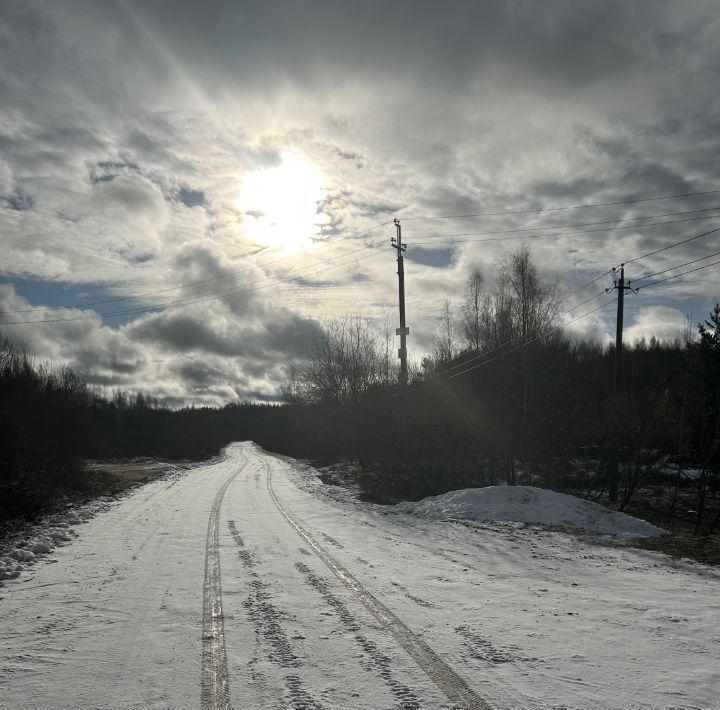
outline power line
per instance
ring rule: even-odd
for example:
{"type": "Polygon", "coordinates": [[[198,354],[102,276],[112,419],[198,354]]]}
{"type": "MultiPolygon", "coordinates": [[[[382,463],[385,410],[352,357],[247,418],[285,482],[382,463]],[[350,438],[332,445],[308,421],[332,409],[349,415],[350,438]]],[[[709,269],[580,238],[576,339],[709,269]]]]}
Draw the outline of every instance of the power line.
{"type": "Polygon", "coordinates": [[[576,310],[586,304],[600,296],[606,293],[605,288],[597,293],[578,304],[577,304],[567,311],[566,310],[566,314],[576,310]]]}
{"type": "MultiPolygon", "coordinates": [[[[448,379],[453,379],[514,352],[538,340],[549,332],[549,328],[533,338],[517,346],[508,352],[503,352],[488,359],[488,356],[505,348],[512,345],[512,339],[491,350],[435,373],[442,374],[460,368],[465,368],[458,372],[448,375],[448,379]],[[473,362],[477,363],[468,367],[466,366],[473,362]]],[[[646,254],[627,261],[626,264],[651,256],[700,238],[720,231],[720,227],[718,227],[646,254]]],[[[645,285],[638,288],[643,288],[655,285],[719,264],[719,260],[645,285]]],[[[616,297],[566,322],[566,326],[571,324],[609,306],[617,301],[616,297]]],[[[586,288],[611,273],[614,269],[611,269],[585,284],[563,298],[560,303],[586,288]]],[[[702,258],[688,262],[642,278],[641,280],[693,263],[717,256],[720,252],[702,258]]],[[[603,294],[600,292],[560,315],[560,317],[568,315],[573,311],[603,294]]],[[[645,227],[650,225],[632,225],[631,228],[645,227]]],[[[689,220],[674,220],[666,223],[684,222],[689,220]]],[[[587,230],[591,231],[607,231],[605,230],[587,230]]],[[[561,235],[545,235],[549,236],[563,236],[561,235]]],[[[712,218],[713,216],[702,218],[712,218]]]]}
{"type": "MultiPolygon", "coordinates": [[[[491,350],[477,355],[456,365],[448,367],[449,363],[441,370],[438,371],[434,374],[441,374],[466,365],[504,348],[508,345],[512,344],[513,340],[511,339],[491,350]]],[[[579,293],[606,276],[612,273],[612,268],[597,277],[579,287],[556,302],[558,306],[573,296],[579,293]]],[[[560,318],[571,313],[604,293],[606,292],[603,290],[594,295],[582,302],[574,306],[558,316],[560,318]]],[[[587,314],[594,313],[596,309],[587,314]]]]}
{"type": "MultiPolygon", "coordinates": [[[[269,277],[240,287],[236,287],[198,297],[192,297],[144,307],[140,307],[105,313],[76,316],[65,318],[0,322],[0,326],[15,325],[32,325],[63,322],[69,322],[135,315],[150,312],[161,312],[169,309],[187,306],[214,300],[219,300],[230,295],[239,295],[256,291],[274,285],[279,281],[293,279],[298,275],[291,272],[279,277],[269,277]],[[248,288],[253,285],[257,288],[248,288]]],[[[376,251],[372,253],[333,265],[308,275],[313,276],[383,253],[376,247],[376,251]]],[[[374,247],[370,245],[351,252],[363,251],[374,247]]]]}
{"type": "MultiPolygon", "coordinates": [[[[77,304],[68,304],[48,307],[14,310],[0,311],[0,315],[19,313],[44,312],[61,310],[68,308],[79,308],[138,299],[156,295],[194,286],[210,283],[246,273],[251,271],[256,267],[251,267],[241,270],[197,281],[181,283],[175,286],[122,297],[118,297],[77,304]]],[[[387,221],[375,225],[363,231],[349,234],[315,246],[303,252],[304,255],[346,240],[350,238],[357,238],[393,222],[387,221]]],[[[291,255],[273,260],[259,266],[266,267],[291,259],[295,259],[298,255],[291,255]]]]}
{"type": "Polygon", "coordinates": [[[627,264],[636,262],[646,258],[698,239],[720,231],[720,227],[718,227],[689,238],[666,246],[626,261],[623,263],[627,264]]]}
{"type": "Polygon", "coordinates": [[[435,234],[417,235],[414,239],[421,239],[439,237],[455,237],[481,235],[489,235],[524,232],[531,232],[536,230],[561,229],[609,224],[614,224],[622,222],[664,218],[668,217],[709,212],[720,210],[720,206],[712,206],[714,207],[700,209],[667,213],[624,218],[618,219],[578,223],[538,226],[477,232],[468,232],[439,235],[435,234]]]}
{"type": "MultiPolygon", "coordinates": [[[[474,242],[510,241],[514,240],[551,238],[589,234],[625,229],[640,229],[644,228],[712,219],[717,219],[720,215],[714,214],[676,220],[670,220],[634,225],[624,225],[585,230],[580,230],[569,232],[562,232],[547,234],[534,234],[504,237],[490,237],[479,239],[449,239],[445,241],[438,241],[442,237],[449,237],[460,236],[451,234],[445,235],[428,235],[424,238],[430,241],[414,240],[418,243],[423,244],[435,243],[446,244],[456,244],[474,242]]],[[[476,233],[465,233],[461,236],[467,236],[488,234],[488,232],[480,232],[476,233]]],[[[508,230],[512,232],[516,230],[508,230]]]]}
{"type": "Polygon", "coordinates": [[[720,260],[719,260],[708,264],[671,276],[637,287],[639,291],[639,289],[643,289],[677,278],[684,276],[688,274],[720,264],[720,260]]]}
{"type": "MultiPolygon", "coordinates": [[[[543,337],[550,330],[549,328],[531,339],[527,340],[508,352],[502,353],[488,360],[485,360],[461,371],[447,377],[453,379],[499,359],[518,351],[543,337]]],[[[617,299],[614,298],[609,301],[567,322],[565,325],[569,325],[598,311],[614,303],[617,299]]],[[[496,351],[501,348],[495,348],[496,351]]]]}
{"type": "MultiPolygon", "coordinates": [[[[504,351],[508,346],[512,346],[517,339],[511,339],[502,343],[491,350],[480,353],[473,357],[456,364],[433,373],[437,375],[447,373],[459,368],[465,368],[458,372],[448,375],[448,379],[452,379],[511,354],[535,342],[549,333],[554,326],[550,325],[535,337],[517,345],[509,351],[504,351]],[[494,353],[499,353],[493,357],[488,357],[494,353]],[[472,363],[477,363],[471,366],[466,366],[472,363]]],[[[564,323],[565,327],[611,305],[616,302],[618,298],[613,298],[608,301],[564,323]]],[[[558,305],[611,273],[611,269],[585,284],[558,301],[558,305]]],[[[602,295],[606,291],[602,290],[589,298],[558,315],[558,319],[570,314],[585,304],[602,295]]]]}
{"type": "MultiPolygon", "coordinates": [[[[0,311],[0,315],[27,313],[49,312],[72,308],[82,308],[134,300],[157,295],[195,286],[212,283],[253,271],[255,267],[244,269],[205,279],[182,283],[174,286],[130,295],[73,304],[63,304],[54,306],[0,311]]],[[[442,235],[422,235],[415,240],[436,237],[448,237],[513,233],[543,229],[556,229],[597,224],[606,224],[687,214],[719,210],[720,206],[706,209],[635,217],[618,220],[528,228],[442,235]]],[[[316,246],[304,251],[303,255],[314,252],[349,238],[357,238],[392,223],[386,220],[362,231],[343,236],[316,246]]],[[[716,217],[720,215],[711,215],[687,220],[677,220],[639,225],[634,225],[612,228],[622,229],[663,225],[716,217]]],[[[609,230],[602,229],[523,237],[517,237],[516,239],[568,236],[609,230]]],[[[266,267],[295,258],[296,254],[273,260],[259,266],[266,267]]],[[[500,239],[489,239],[487,240],[459,240],[449,243],[462,243],[466,241],[500,241],[500,239]]]]}
{"type": "Polygon", "coordinates": [[[516,210],[493,212],[466,214],[431,216],[404,217],[403,221],[437,220],[446,219],[457,219],[496,216],[501,216],[517,214],[534,214],[538,213],[568,210],[621,205],[680,198],[700,196],[720,193],[720,188],[704,191],[624,200],[600,203],[587,203],[576,205],[558,207],[523,210],[516,210]]]}
{"type": "Polygon", "coordinates": [[[585,317],[605,308],[615,302],[616,299],[614,298],[608,301],[593,309],[581,315],[576,317],[565,323],[565,325],[569,325],[585,317]]]}
{"type": "MultiPolygon", "coordinates": [[[[578,293],[582,291],[586,288],[600,280],[606,276],[612,273],[612,268],[601,274],[601,275],[581,286],[569,294],[563,297],[558,303],[558,304],[562,303],[578,293]]],[[[583,304],[579,304],[578,306],[573,307],[572,311],[573,310],[583,304]]]]}
{"type": "MultiPolygon", "coordinates": [[[[457,364],[448,367],[449,363],[441,370],[438,371],[434,374],[441,374],[445,372],[449,372],[460,367],[464,367],[468,364],[484,358],[513,344],[518,338],[511,338],[492,349],[476,355],[457,364]]],[[[601,291],[557,316],[559,318],[569,315],[583,305],[603,294],[605,291],[601,291]]],[[[564,325],[568,325],[579,319],[591,314],[607,305],[615,300],[615,299],[580,316],[569,321],[564,325]]],[[[608,271],[574,292],[577,293],[606,275],[611,272],[608,271]]],[[[551,325],[542,333],[532,340],[527,343],[533,342],[541,337],[546,333],[550,331],[551,325]]],[[[571,294],[562,299],[565,300],[570,297],[571,294]]],[[[557,305],[563,302],[558,301],[557,305]]]]}
{"type": "Polygon", "coordinates": [[[643,280],[666,273],[673,270],[718,256],[720,256],[720,251],[706,256],[667,268],[663,270],[646,275],[632,280],[633,284],[643,280]]]}
{"type": "MultiPolygon", "coordinates": [[[[190,287],[218,281],[252,271],[254,267],[249,268],[215,277],[179,284],[175,286],[131,295],[75,304],[66,304],[49,307],[0,311],[0,315],[5,315],[17,313],[49,312],[73,308],[83,308],[98,305],[134,300],[190,287]]],[[[720,189],[701,192],[628,200],[609,203],[598,203],[537,210],[529,210],[501,213],[488,213],[484,215],[459,215],[455,217],[486,216],[505,214],[520,214],[566,210],[587,207],[606,206],[616,204],[629,204],[641,202],[719,193],[720,189]]],[[[660,226],[701,219],[709,219],[718,215],[711,215],[681,220],[671,220],[663,222],[638,225],[629,225],[603,229],[540,235],[531,235],[519,237],[494,238],[468,241],[497,241],[502,240],[572,236],[579,234],[591,233],[613,229],[628,229],[653,226],[660,226]]],[[[493,232],[463,233],[456,235],[426,235],[422,238],[453,236],[514,233],[520,231],[532,231],[538,229],[565,228],[572,225],[561,225],[553,227],[549,226],[543,227],[508,230],[500,230],[493,232]]],[[[719,228],[691,238],[635,258],[624,263],[631,263],[720,230],[719,228]]],[[[632,218],[596,223],[598,224],[646,219],[707,211],[715,211],[718,207],[705,210],[698,210],[632,218]]],[[[391,223],[389,220],[372,226],[365,230],[350,234],[349,237],[359,237],[391,223]]],[[[163,303],[155,306],[119,311],[116,315],[125,315],[135,312],[145,312],[163,307],[163,303]]],[[[304,252],[306,254],[332,245],[345,238],[349,235],[319,245],[304,252]]],[[[294,255],[277,259],[262,265],[265,267],[297,257],[294,255]]],[[[175,301],[171,301],[164,305],[170,306],[183,301],[188,301],[191,297],[175,301]]],[[[449,219],[455,216],[450,215],[437,217],[437,219],[449,219]]],[[[374,247],[370,245],[350,253],[374,247]]],[[[232,287],[228,292],[242,287],[232,287]]],[[[459,240],[447,243],[463,243],[459,240]]],[[[201,296],[213,295],[213,291],[201,296]]],[[[226,290],[216,293],[225,294],[226,290]]],[[[107,318],[115,314],[108,313],[107,318]]],[[[408,218],[408,220],[422,218],[408,218]]],[[[40,321],[26,321],[30,322],[42,322],[40,321]]],[[[5,323],[8,325],[17,323],[5,323]]],[[[594,223],[585,223],[589,225],[594,223]]]]}

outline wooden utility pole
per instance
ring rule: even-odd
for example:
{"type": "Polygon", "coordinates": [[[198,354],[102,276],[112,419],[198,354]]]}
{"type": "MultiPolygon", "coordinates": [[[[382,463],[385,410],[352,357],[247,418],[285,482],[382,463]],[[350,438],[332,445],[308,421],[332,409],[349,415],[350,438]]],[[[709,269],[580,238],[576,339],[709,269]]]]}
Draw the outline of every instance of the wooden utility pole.
{"type": "Polygon", "coordinates": [[[408,381],[407,354],[407,347],[406,338],[409,333],[409,329],[406,325],[405,314],[404,266],[403,253],[408,246],[401,241],[401,228],[399,219],[395,219],[394,223],[396,227],[396,237],[391,237],[391,246],[397,250],[397,262],[399,282],[399,303],[400,327],[396,329],[396,335],[400,335],[400,347],[398,351],[398,355],[400,362],[399,384],[402,389],[407,385],[408,381]]]}

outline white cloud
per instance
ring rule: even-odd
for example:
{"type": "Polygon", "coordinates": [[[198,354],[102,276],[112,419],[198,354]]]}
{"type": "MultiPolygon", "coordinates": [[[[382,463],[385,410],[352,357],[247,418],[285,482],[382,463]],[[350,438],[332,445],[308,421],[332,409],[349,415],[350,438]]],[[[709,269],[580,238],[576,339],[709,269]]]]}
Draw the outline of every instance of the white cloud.
{"type": "Polygon", "coordinates": [[[32,306],[9,285],[0,285],[0,331],[11,338],[18,346],[56,367],[69,364],[90,383],[109,391],[117,387],[145,392],[162,400],[177,404],[190,397],[196,404],[220,405],[229,399],[248,397],[252,399],[274,399],[285,380],[287,365],[294,359],[305,357],[317,326],[316,322],[288,309],[267,309],[263,304],[255,304],[255,316],[263,314],[241,327],[224,305],[209,310],[198,305],[184,310],[144,315],[116,329],[105,325],[98,319],[85,319],[93,310],[68,309],[20,315],[33,320],[58,319],[62,322],[2,326],[12,319],[6,312],[27,311],[32,306]]]}
{"type": "MultiPolygon", "coordinates": [[[[67,359],[96,381],[131,384],[176,398],[203,401],[278,388],[283,362],[297,356],[314,318],[354,310],[378,322],[388,313],[395,320],[397,283],[389,243],[392,224],[357,238],[350,235],[399,215],[409,248],[444,249],[451,262],[441,269],[408,262],[407,299],[413,352],[428,348],[446,294],[459,303],[468,269],[480,263],[490,286],[499,264],[522,241],[482,241],[481,232],[578,224],[716,206],[717,196],[583,210],[412,222],[410,216],[540,209],[716,188],[720,122],[713,92],[720,50],[717,40],[720,19],[712,2],[685,2],[457,2],[441,9],[434,1],[366,2],[353,6],[321,0],[310,7],[260,2],[233,3],[21,3],[6,7],[0,22],[0,241],[0,272],[10,281],[21,278],[95,286],[120,295],[165,291],[135,300],[142,306],[232,288],[233,294],[110,328],[92,320],[71,325],[12,327],[40,355],[67,359]],[[235,203],[249,171],[277,165],[284,150],[309,160],[324,177],[326,230],[337,242],[289,259],[253,243],[235,203]],[[288,285],[290,276],[303,276],[303,284],[288,285]],[[207,283],[168,291],[195,280],[207,283]]],[[[707,221],[533,239],[528,242],[541,273],[568,293],[620,262],[703,230],[707,221]]],[[[628,337],[675,337],[681,308],[707,311],[717,298],[711,270],[659,290],[660,305],[643,310],[627,329],[628,337]]],[[[718,242],[701,240],[637,264],[632,278],[716,251],[718,242]]],[[[571,324],[576,336],[607,342],[613,331],[613,318],[604,311],[571,324]]],[[[568,306],[590,297],[592,289],[580,293],[568,306]]]]}
{"type": "Polygon", "coordinates": [[[102,240],[106,241],[108,250],[131,258],[142,255],[156,255],[161,245],[161,235],[169,220],[169,208],[158,188],[144,177],[127,175],[94,185],[89,200],[78,210],[84,214],[79,220],[79,226],[90,232],[102,234],[102,240]]]}
{"type": "Polygon", "coordinates": [[[624,332],[624,342],[635,343],[641,340],[649,341],[653,337],[658,340],[670,343],[678,339],[682,340],[688,328],[687,316],[675,308],[663,306],[640,307],[632,323],[626,326],[624,332]]]}

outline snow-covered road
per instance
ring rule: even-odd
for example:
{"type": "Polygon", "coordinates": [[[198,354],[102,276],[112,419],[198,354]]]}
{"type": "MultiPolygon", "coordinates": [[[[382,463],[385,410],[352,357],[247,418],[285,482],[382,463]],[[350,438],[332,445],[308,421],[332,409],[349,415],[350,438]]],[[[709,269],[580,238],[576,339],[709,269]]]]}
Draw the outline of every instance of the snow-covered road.
{"type": "Polygon", "coordinates": [[[510,523],[476,524],[432,520],[348,501],[322,486],[298,464],[268,455],[250,443],[232,445],[218,461],[145,485],[76,529],[79,537],[0,589],[0,708],[203,708],[442,708],[709,709],[720,706],[720,574],[702,565],[673,562],[660,554],[596,545],[579,537],[510,523]]]}

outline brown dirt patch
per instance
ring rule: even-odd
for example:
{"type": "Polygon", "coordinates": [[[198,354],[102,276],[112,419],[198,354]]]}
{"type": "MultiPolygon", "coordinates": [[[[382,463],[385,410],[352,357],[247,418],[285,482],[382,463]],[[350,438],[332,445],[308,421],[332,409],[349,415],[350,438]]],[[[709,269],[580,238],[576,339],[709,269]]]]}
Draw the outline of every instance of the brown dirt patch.
{"type": "Polygon", "coordinates": [[[676,558],[685,558],[720,567],[720,532],[717,522],[720,512],[720,494],[708,491],[702,523],[696,533],[697,515],[695,509],[697,503],[695,491],[690,488],[681,491],[672,499],[672,490],[658,487],[641,490],[626,509],[626,513],[645,520],[669,531],[669,535],[662,538],[642,539],[632,542],[633,546],[644,549],[662,552],[676,558]]]}
{"type": "Polygon", "coordinates": [[[693,535],[691,530],[675,530],[666,538],[642,539],[634,541],[633,546],[643,549],[662,552],[676,558],[683,558],[695,560],[710,565],[720,566],[720,535],[693,535]]]}
{"type": "Polygon", "coordinates": [[[91,461],[85,463],[85,472],[89,483],[96,495],[116,493],[153,479],[161,475],[167,470],[167,466],[159,465],[157,461],[152,459],[131,460],[91,461]]]}

